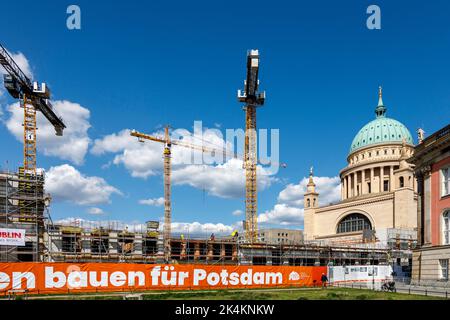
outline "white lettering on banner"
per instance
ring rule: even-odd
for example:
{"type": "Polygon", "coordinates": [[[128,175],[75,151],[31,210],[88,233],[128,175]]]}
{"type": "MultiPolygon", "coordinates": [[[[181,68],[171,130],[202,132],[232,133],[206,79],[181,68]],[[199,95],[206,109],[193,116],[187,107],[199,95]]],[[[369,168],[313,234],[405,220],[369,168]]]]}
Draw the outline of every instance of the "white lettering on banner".
{"type": "MultiPolygon", "coordinates": [[[[36,288],[36,279],[34,273],[30,272],[13,272],[12,275],[12,289],[32,289],[36,288]]],[[[0,273],[0,290],[6,289],[10,284],[11,282],[11,278],[8,274],[1,272],[0,273]]]]}
{"type": "Polygon", "coordinates": [[[275,284],[282,284],[282,273],[278,272],[259,272],[253,273],[253,269],[248,269],[247,272],[244,272],[240,275],[234,271],[229,275],[227,270],[222,270],[220,273],[212,272],[208,274],[204,269],[194,269],[193,280],[193,285],[198,286],[203,284],[206,279],[206,284],[210,286],[215,286],[219,284],[219,281],[223,285],[249,285],[256,284],[254,285],[275,284]]]}
{"type": "Polygon", "coordinates": [[[25,246],[25,230],[21,229],[0,228],[0,245],[19,246],[25,246]]]}
{"type": "Polygon", "coordinates": [[[5,289],[9,286],[10,280],[10,276],[8,274],[1,272],[0,273],[0,290],[5,289]]]}
{"type": "Polygon", "coordinates": [[[272,285],[283,285],[284,276],[282,272],[271,271],[256,271],[251,268],[243,268],[235,271],[219,268],[211,269],[207,267],[196,266],[189,271],[176,269],[176,267],[167,265],[150,267],[147,271],[129,270],[112,269],[108,271],[102,270],[95,271],[85,270],[77,264],[69,265],[65,270],[61,271],[61,267],[56,264],[52,266],[43,266],[41,273],[36,274],[32,271],[25,270],[8,272],[0,272],[0,290],[9,289],[32,289],[38,287],[48,289],[57,289],[110,288],[139,287],[182,287],[188,285],[193,288],[233,286],[272,285]]]}

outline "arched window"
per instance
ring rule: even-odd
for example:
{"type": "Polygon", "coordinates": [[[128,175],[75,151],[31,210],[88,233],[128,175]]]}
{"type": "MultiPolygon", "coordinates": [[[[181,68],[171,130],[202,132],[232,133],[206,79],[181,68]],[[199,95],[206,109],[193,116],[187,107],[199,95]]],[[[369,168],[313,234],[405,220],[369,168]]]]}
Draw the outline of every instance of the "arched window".
{"type": "Polygon", "coordinates": [[[307,207],[310,207],[310,199],[307,199],[307,207]]]}
{"type": "Polygon", "coordinates": [[[372,226],[368,218],[365,216],[361,214],[357,213],[352,213],[354,214],[350,214],[345,217],[338,223],[337,232],[338,233],[354,232],[358,231],[367,230],[371,230],[372,226]]]}
{"type": "Polygon", "coordinates": [[[404,187],[404,177],[402,176],[400,177],[399,178],[399,187],[402,188],[404,187]]]}
{"type": "Polygon", "coordinates": [[[443,225],[442,223],[443,229],[443,244],[446,245],[450,244],[450,210],[447,210],[443,215],[443,225]]]}

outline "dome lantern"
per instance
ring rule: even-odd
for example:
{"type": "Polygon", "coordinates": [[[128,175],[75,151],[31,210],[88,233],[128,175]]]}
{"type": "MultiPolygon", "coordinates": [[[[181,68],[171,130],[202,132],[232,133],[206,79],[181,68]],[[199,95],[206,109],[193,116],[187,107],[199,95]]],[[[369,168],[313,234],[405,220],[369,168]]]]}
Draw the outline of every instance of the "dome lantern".
{"type": "Polygon", "coordinates": [[[407,145],[414,145],[413,139],[408,129],[400,122],[394,119],[386,117],[386,113],[387,109],[384,105],[382,98],[382,89],[380,86],[378,94],[379,98],[378,105],[375,110],[376,115],[376,119],[368,123],[360,129],[358,133],[354,138],[350,147],[350,154],[360,149],[374,145],[389,144],[402,144],[404,139],[407,145]]]}
{"type": "Polygon", "coordinates": [[[379,86],[379,94],[378,92],[379,99],[377,109],[376,107],[375,112],[377,116],[377,118],[380,117],[385,117],[385,114],[387,110],[388,109],[384,106],[382,98],[382,88],[383,87],[379,86]]]}

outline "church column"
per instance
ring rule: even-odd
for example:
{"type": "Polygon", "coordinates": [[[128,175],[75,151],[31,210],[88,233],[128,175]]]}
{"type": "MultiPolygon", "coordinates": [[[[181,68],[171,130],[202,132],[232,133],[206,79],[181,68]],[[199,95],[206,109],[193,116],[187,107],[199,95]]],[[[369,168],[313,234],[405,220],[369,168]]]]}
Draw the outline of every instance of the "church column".
{"type": "Polygon", "coordinates": [[[355,172],[353,172],[351,176],[351,182],[352,190],[351,194],[353,198],[354,197],[356,193],[356,185],[355,172]]]}
{"type": "Polygon", "coordinates": [[[373,181],[374,179],[374,168],[372,168],[374,167],[370,168],[370,193],[373,193],[374,189],[373,191],[374,185],[373,181]]]}
{"type": "Polygon", "coordinates": [[[345,176],[344,179],[344,187],[343,200],[348,198],[347,187],[347,176],[345,176]]]}
{"type": "Polygon", "coordinates": [[[348,182],[348,175],[346,175],[345,178],[344,182],[345,184],[345,199],[348,199],[349,197],[348,193],[348,189],[350,189],[350,184],[348,182]]]}
{"type": "Polygon", "coordinates": [[[394,166],[390,166],[389,169],[390,167],[389,180],[389,190],[390,192],[394,191],[394,187],[395,183],[394,178],[394,166]]]}
{"type": "Polygon", "coordinates": [[[361,172],[361,194],[363,195],[367,193],[366,189],[365,174],[365,170],[364,168],[361,172]]]}
{"type": "Polygon", "coordinates": [[[384,191],[383,187],[384,175],[384,168],[382,165],[379,169],[379,191],[380,193],[384,191]]]}
{"type": "Polygon", "coordinates": [[[353,195],[354,197],[357,196],[357,172],[356,170],[353,174],[353,195]]]}
{"type": "Polygon", "coordinates": [[[344,179],[346,178],[342,178],[341,181],[341,200],[345,199],[344,198],[344,179]]]}
{"type": "Polygon", "coordinates": [[[362,171],[357,171],[355,172],[356,176],[356,196],[362,195],[361,194],[361,185],[360,187],[358,180],[359,182],[359,178],[360,174],[358,174],[362,171]]]}

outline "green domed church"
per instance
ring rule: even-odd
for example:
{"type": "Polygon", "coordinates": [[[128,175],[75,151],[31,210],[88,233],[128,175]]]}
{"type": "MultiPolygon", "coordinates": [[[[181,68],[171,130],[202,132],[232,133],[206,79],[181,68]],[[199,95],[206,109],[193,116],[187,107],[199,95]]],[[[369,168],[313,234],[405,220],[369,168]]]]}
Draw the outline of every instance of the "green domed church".
{"type": "Polygon", "coordinates": [[[340,171],[341,185],[341,201],[334,204],[323,204],[320,200],[320,196],[315,189],[314,178],[311,171],[307,191],[304,196],[304,234],[306,240],[322,240],[327,243],[332,244],[375,243],[382,247],[387,246],[392,234],[402,234],[414,241],[417,237],[417,184],[413,174],[413,168],[406,160],[412,156],[414,151],[414,142],[410,132],[402,123],[387,116],[387,109],[383,102],[381,86],[379,92],[378,104],[375,109],[375,119],[369,122],[360,129],[351,143],[347,160],[347,166],[340,171]]]}

